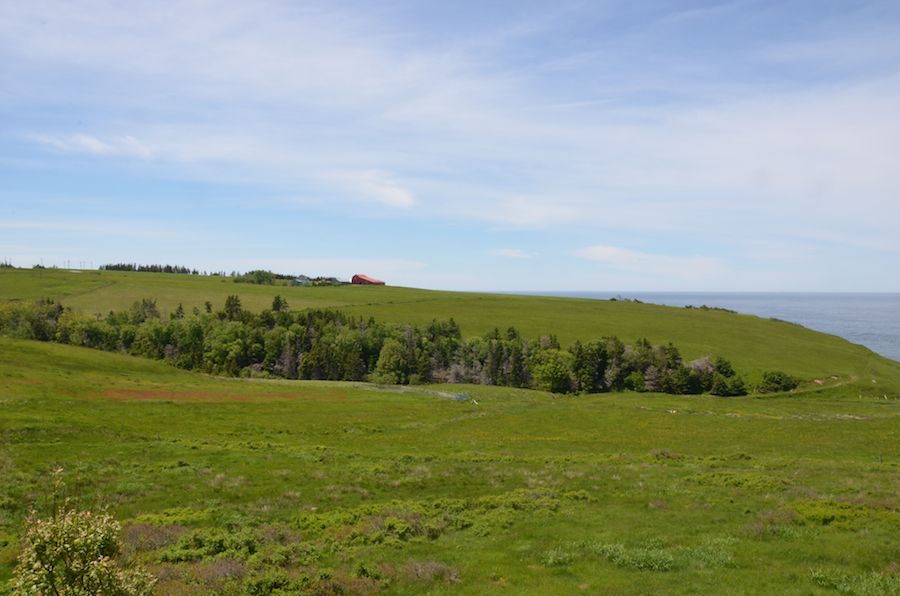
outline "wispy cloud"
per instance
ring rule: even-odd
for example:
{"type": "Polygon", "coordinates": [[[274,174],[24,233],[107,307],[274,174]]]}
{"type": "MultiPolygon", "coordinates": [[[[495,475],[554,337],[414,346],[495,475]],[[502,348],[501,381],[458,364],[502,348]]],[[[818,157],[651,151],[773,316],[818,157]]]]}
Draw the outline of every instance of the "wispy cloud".
{"type": "MultiPolygon", "coordinates": [[[[479,10],[477,19],[437,4],[400,0],[387,7],[358,0],[164,1],[125,6],[101,0],[35,0],[0,4],[0,129],[0,163],[30,188],[80,176],[79,184],[54,186],[52,201],[69,206],[79,200],[76,188],[142,189],[162,211],[181,213],[198,196],[238,190],[253,206],[284,225],[299,212],[307,228],[334,229],[335,214],[354,213],[341,232],[360,238],[367,217],[390,225],[411,222],[433,241],[415,258],[434,263],[441,249],[463,237],[479,239],[458,250],[440,273],[447,282],[491,278],[484,257],[494,246],[533,246],[496,234],[538,230],[568,243],[559,253],[577,253],[609,269],[668,280],[701,272],[721,276],[744,257],[762,265],[791,262],[796,268],[833,259],[823,246],[879,252],[882,270],[890,270],[897,249],[900,176],[900,117],[900,21],[888,2],[845,3],[823,12],[802,3],[733,2],[698,8],[696,3],[586,3],[579,0],[493,3],[479,10]],[[649,255],[614,246],[672,246],[649,255]],[[781,244],[803,246],[789,258],[778,258],[781,244]],[[755,241],[762,246],[750,258],[743,249],[755,241]],[[590,246],[599,236],[612,246],[590,246]],[[682,256],[691,251],[716,258],[682,256]]],[[[269,249],[272,226],[251,229],[235,210],[217,209],[192,224],[269,249]]],[[[118,196],[96,213],[115,212],[139,221],[147,199],[129,205],[118,196]]],[[[542,250],[533,267],[575,279],[560,258],[542,250]]],[[[36,220],[48,207],[16,198],[17,218],[36,220]]],[[[509,247],[491,255],[532,260],[537,254],[509,247]]],[[[304,254],[334,254],[311,240],[304,254]]],[[[48,227],[33,242],[54,240],[48,227]]]]}
{"type": "Polygon", "coordinates": [[[416,204],[416,200],[410,191],[400,186],[385,172],[378,170],[369,170],[350,176],[361,193],[367,198],[394,208],[410,208],[416,204]]]}
{"type": "Polygon", "coordinates": [[[25,137],[29,140],[55,149],[67,153],[87,153],[101,156],[128,155],[146,158],[151,157],[151,151],[132,136],[116,137],[108,139],[104,141],[92,136],[84,134],[76,134],[65,137],[42,134],[25,137]]]}
{"type": "Polygon", "coordinates": [[[639,273],[656,275],[673,278],[703,280],[715,275],[721,275],[727,272],[718,259],[700,256],[683,257],[658,254],[649,254],[611,246],[597,245],[580,249],[574,252],[576,256],[605,264],[615,269],[639,273]]]}
{"type": "Polygon", "coordinates": [[[496,256],[519,259],[534,259],[538,257],[538,253],[529,253],[519,249],[504,248],[490,251],[488,254],[496,256]]]}
{"type": "MultiPolygon", "coordinates": [[[[64,65],[78,72],[104,74],[97,90],[74,98],[76,104],[134,106],[152,122],[127,136],[115,130],[91,135],[44,133],[33,138],[58,151],[220,163],[224,167],[192,169],[192,174],[223,179],[240,173],[246,182],[289,186],[300,192],[321,189],[319,171],[353,172],[350,189],[334,178],[330,201],[360,201],[403,209],[416,205],[427,213],[534,229],[581,223],[629,226],[639,215],[643,226],[653,217],[664,227],[684,229],[685,223],[710,228],[727,218],[720,209],[685,212],[671,197],[676,194],[716,193],[726,212],[748,199],[806,214],[811,200],[831,204],[854,192],[871,205],[897,186],[897,119],[892,116],[899,88],[888,79],[878,88],[857,80],[831,90],[761,86],[750,88],[718,74],[716,59],[707,56],[700,69],[674,77],[685,65],[687,46],[667,55],[632,28],[615,31],[573,54],[550,48],[521,70],[514,51],[556,35],[558,28],[597,27],[631,16],[622,6],[590,11],[578,4],[516,11],[479,35],[449,35],[443,44],[423,47],[399,30],[389,13],[350,4],[307,3],[302,7],[277,1],[250,6],[232,2],[198,3],[165,2],[136,10],[109,10],[93,0],[68,3],[46,0],[36,7],[8,8],[19,21],[40,18],[46,23],[30,31],[21,27],[4,30],[13,55],[26,56],[34,68],[64,65]],[[419,193],[403,182],[415,171],[463,180],[469,191],[449,198],[438,187],[419,193]],[[570,77],[603,80],[602,87],[571,86],[570,77]],[[472,179],[476,167],[497,173],[493,180],[472,179]],[[612,51],[635,68],[618,67],[607,59],[612,51]],[[548,77],[562,76],[570,87],[547,86],[548,77]],[[684,98],[678,102],[641,99],[649,95],[684,98]],[[659,63],[640,58],[640,48],[659,63]]],[[[740,4],[700,11],[675,5],[647,25],[672,40],[711,23],[736,20],[748,9],[740,4]]],[[[804,39],[804,63],[819,63],[837,47],[853,45],[863,38],[858,34],[833,46],[827,38],[804,39]]],[[[790,36],[744,58],[770,64],[797,45],[790,36]]],[[[816,216],[838,227],[845,217],[826,207],[816,216]]],[[[894,28],[882,24],[879,39],[894,28]]],[[[874,57],[866,50],[854,62],[874,57]]]]}

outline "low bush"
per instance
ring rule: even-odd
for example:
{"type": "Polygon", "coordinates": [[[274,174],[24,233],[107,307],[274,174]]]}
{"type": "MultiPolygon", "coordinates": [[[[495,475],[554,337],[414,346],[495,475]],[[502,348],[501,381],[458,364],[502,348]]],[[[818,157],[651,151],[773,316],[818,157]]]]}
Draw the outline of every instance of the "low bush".
{"type": "MultiPolygon", "coordinates": [[[[51,517],[41,520],[33,509],[28,517],[17,566],[14,573],[12,596],[40,596],[46,594],[73,596],[148,596],[153,592],[154,578],[143,568],[121,566],[117,561],[121,551],[121,526],[106,512],[96,512],[78,508],[67,498],[58,503],[55,498],[51,517]]],[[[62,486],[61,481],[57,481],[56,498],[62,486]]]]}
{"type": "Polygon", "coordinates": [[[827,525],[842,529],[854,530],[861,524],[867,523],[874,518],[888,517],[895,523],[900,522],[900,516],[896,512],[862,503],[857,503],[825,499],[823,500],[799,500],[792,503],[791,507],[796,513],[799,519],[804,522],[817,525],[827,525]]]}
{"type": "Polygon", "coordinates": [[[788,486],[785,481],[754,472],[745,472],[741,473],[735,472],[720,471],[689,476],[686,481],[700,485],[709,486],[718,486],[740,488],[760,492],[766,492],[783,490],[788,486]]]}
{"type": "Polygon", "coordinates": [[[800,384],[798,379],[786,373],[779,371],[766,371],[763,374],[761,383],[755,389],[761,393],[771,393],[789,391],[797,387],[800,384]]]}

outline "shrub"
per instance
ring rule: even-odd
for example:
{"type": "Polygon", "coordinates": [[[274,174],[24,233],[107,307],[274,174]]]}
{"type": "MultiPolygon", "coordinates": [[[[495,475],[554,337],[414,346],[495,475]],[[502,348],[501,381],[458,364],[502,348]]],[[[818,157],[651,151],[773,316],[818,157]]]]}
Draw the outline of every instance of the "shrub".
{"type": "Polygon", "coordinates": [[[719,471],[720,472],[703,473],[690,476],[684,480],[700,485],[738,488],[760,492],[771,492],[785,489],[787,485],[785,481],[755,472],[739,472],[719,471]]]}
{"type": "Polygon", "coordinates": [[[735,375],[731,376],[726,376],[718,372],[713,377],[710,393],[714,395],[723,396],[737,396],[746,395],[747,391],[743,379],[739,376],[735,375]]]}
{"type": "Polygon", "coordinates": [[[885,514],[865,504],[848,502],[838,502],[828,499],[815,501],[809,500],[799,500],[792,503],[791,507],[796,513],[799,519],[804,522],[816,525],[828,525],[843,529],[852,530],[867,522],[874,516],[885,514]]]}
{"type": "Polygon", "coordinates": [[[70,499],[65,499],[61,505],[54,505],[51,519],[41,520],[33,509],[27,518],[22,550],[14,574],[12,595],[17,596],[41,596],[47,594],[62,596],[148,596],[153,590],[154,581],[146,571],[136,567],[128,568],[120,566],[116,561],[121,549],[120,526],[109,514],[80,510],[70,504],[70,499]]]}
{"type": "Polygon", "coordinates": [[[210,528],[202,528],[180,536],[175,545],[162,551],[159,555],[160,562],[183,562],[201,560],[206,558],[223,556],[243,559],[257,552],[260,543],[249,529],[236,532],[228,532],[220,529],[210,528]]]}
{"type": "Polygon", "coordinates": [[[638,392],[642,392],[647,391],[645,377],[643,373],[639,371],[633,371],[624,379],[624,384],[625,388],[638,392]]]}
{"type": "Polygon", "coordinates": [[[786,373],[779,371],[767,371],[763,373],[761,384],[756,388],[759,393],[769,393],[789,391],[797,387],[800,384],[798,379],[786,373]]]}
{"type": "Polygon", "coordinates": [[[285,573],[279,570],[268,570],[265,575],[253,578],[246,583],[246,592],[248,596],[266,596],[279,593],[283,590],[298,587],[293,585],[294,583],[285,573]]]}
{"type": "Polygon", "coordinates": [[[382,580],[385,576],[382,570],[377,566],[363,561],[359,561],[354,568],[354,576],[358,578],[368,578],[378,580],[382,580]]]}

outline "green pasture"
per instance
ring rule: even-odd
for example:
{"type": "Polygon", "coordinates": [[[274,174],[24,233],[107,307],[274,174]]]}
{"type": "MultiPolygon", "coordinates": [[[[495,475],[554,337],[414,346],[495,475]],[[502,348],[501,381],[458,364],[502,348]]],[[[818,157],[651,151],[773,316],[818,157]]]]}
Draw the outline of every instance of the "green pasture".
{"type": "Polygon", "coordinates": [[[86,313],[107,313],[111,310],[127,310],[134,302],[147,298],[155,299],[161,311],[173,312],[180,303],[187,312],[195,308],[203,310],[208,300],[215,309],[221,309],[229,295],[238,295],[245,309],[259,311],[271,307],[273,296],[280,295],[287,299],[292,309],[327,308],[433,301],[452,296],[470,296],[466,294],[384,286],[339,286],[310,287],[290,286],[283,280],[274,285],[238,284],[229,277],[158,273],[51,269],[0,269],[0,299],[35,300],[47,297],[60,300],[66,305],[86,313]]]}
{"type": "Polygon", "coordinates": [[[859,394],[851,383],[765,399],[698,397],[627,393],[561,397],[532,391],[476,386],[379,388],[362,384],[221,379],[183,372],[161,363],[62,345],[0,338],[0,577],[10,577],[23,516],[30,507],[47,508],[50,471],[62,466],[68,486],[88,503],[110,503],[124,527],[128,552],[160,576],[159,594],[279,594],[300,593],[413,594],[896,594],[899,587],[900,400],[859,394]],[[465,391],[465,402],[447,397],[465,391]]]}
{"type": "Polygon", "coordinates": [[[444,292],[388,287],[313,288],[235,284],[230,278],[104,271],[19,270],[0,268],[0,300],[54,299],[85,314],[124,310],[143,298],[155,299],[160,310],[222,308],[228,295],[238,295],[247,310],[267,309],[277,293],[293,308],[338,308],[351,315],[404,324],[454,317],[466,336],[514,326],[526,337],[555,334],[563,345],[615,334],[630,344],[639,338],[676,345],[686,360],[710,353],[727,357],[751,385],[767,370],[782,370],[804,380],[794,393],[734,398],[627,393],[560,396],[520,389],[464,385],[384,387],[355,383],[222,379],[181,371],[164,363],[70,346],[0,338],[0,594],[7,592],[24,518],[29,510],[48,511],[53,470],[62,467],[68,490],[88,508],[108,504],[123,523],[127,554],[157,574],[159,595],[417,594],[699,594],[900,595],[900,364],[836,337],[753,316],[625,302],[444,292]]]}
{"type": "Polygon", "coordinates": [[[525,337],[534,338],[554,333],[562,345],[614,335],[630,344],[643,337],[655,344],[673,343],[687,361],[709,354],[728,358],[751,385],[759,382],[763,370],[781,370],[807,381],[837,377],[840,383],[862,383],[860,390],[883,388],[885,393],[900,391],[900,365],[839,337],[827,335],[784,322],[714,310],[689,309],[621,301],[449,292],[382,286],[301,287],[237,284],[225,277],[107,271],[93,271],[0,269],[0,299],[33,300],[50,297],[79,312],[104,315],[110,311],[126,310],[136,301],[153,298],[162,313],[173,313],[180,303],[187,313],[196,308],[203,310],[208,300],[216,310],[222,309],[228,295],[238,295],[244,308],[256,312],[270,307],[276,294],[286,298],[290,309],[338,308],[347,314],[402,324],[420,324],[436,319],[455,318],[464,336],[483,335],[496,328],[503,332],[512,325],[525,337]]]}

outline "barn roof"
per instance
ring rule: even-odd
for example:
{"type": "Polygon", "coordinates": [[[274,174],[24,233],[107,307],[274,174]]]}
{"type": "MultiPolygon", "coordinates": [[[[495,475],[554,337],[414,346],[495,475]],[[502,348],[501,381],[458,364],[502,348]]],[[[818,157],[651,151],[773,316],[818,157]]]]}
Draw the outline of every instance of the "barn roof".
{"type": "Polygon", "coordinates": [[[356,277],[374,284],[384,284],[385,282],[370,277],[362,274],[358,274],[354,277],[356,277]]]}

